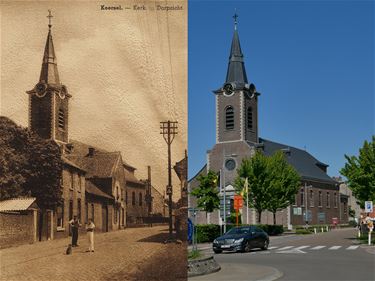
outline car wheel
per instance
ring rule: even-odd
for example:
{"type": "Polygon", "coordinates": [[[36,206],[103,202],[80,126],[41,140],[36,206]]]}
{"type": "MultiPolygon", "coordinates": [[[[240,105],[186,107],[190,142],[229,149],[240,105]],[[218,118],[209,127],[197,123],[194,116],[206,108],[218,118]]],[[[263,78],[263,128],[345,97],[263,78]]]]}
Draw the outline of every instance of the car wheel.
{"type": "Polygon", "coordinates": [[[251,248],[250,241],[247,241],[244,247],[244,252],[250,252],[251,248]]]}
{"type": "Polygon", "coordinates": [[[262,247],[260,248],[263,250],[267,250],[268,249],[269,241],[268,240],[264,240],[264,243],[262,247]]]}
{"type": "Polygon", "coordinates": [[[218,254],[222,253],[222,250],[216,250],[215,248],[214,253],[218,254]]]}

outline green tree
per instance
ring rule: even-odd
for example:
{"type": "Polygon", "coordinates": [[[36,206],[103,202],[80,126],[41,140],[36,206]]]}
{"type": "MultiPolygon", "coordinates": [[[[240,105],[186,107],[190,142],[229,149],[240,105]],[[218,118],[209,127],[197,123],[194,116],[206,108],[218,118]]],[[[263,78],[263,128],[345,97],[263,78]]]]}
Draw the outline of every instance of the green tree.
{"type": "Polygon", "coordinates": [[[209,212],[213,212],[214,210],[219,208],[220,206],[219,192],[217,186],[218,180],[218,176],[214,171],[210,171],[205,175],[200,175],[197,179],[200,183],[198,187],[192,190],[191,194],[197,198],[197,207],[206,212],[206,214],[209,212]]]}
{"type": "Polygon", "coordinates": [[[62,194],[60,183],[63,165],[59,147],[54,141],[42,139],[27,129],[17,126],[11,119],[4,117],[0,117],[0,192],[1,200],[23,196],[31,196],[36,197],[37,204],[43,211],[47,209],[55,209],[61,201],[62,194]]]}
{"type": "Polygon", "coordinates": [[[235,180],[235,188],[238,193],[243,193],[243,197],[246,198],[247,194],[243,189],[246,177],[249,183],[249,188],[248,190],[249,194],[249,198],[248,207],[254,208],[258,214],[258,223],[262,222],[261,221],[261,215],[263,211],[267,209],[268,203],[270,199],[270,195],[268,191],[270,184],[271,179],[268,170],[269,162],[266,156],[261,153],[257,151],[253,157],[249,158],[244,158],[237,172],[238,175],[235,180]]]}
{"type": "Polygon", "coordinates": [[[276,212],[287,207],[294,199],[297,192],[301,185],[300,181],[300,177],[296,170],[292,166],[288,164],[286,160],[283,152],[279,151],[269,158],[269,162],[268,169],[270,178],[270,184],[268,190],[268,192],[272,195],[269,199],[267,209],[273,213],[273,217],[274,225],[276,224],[276,212]]]}
{"type": "Polygon", "coordinates": [[[375,201],[375,134],[372,137],[372,142],[365,141],[363,147],[359,149],[359,156],[351,156],[345,155],[346,161],[345,166],[339,172],[348,179],[348,184],[354,195],[360,204],[363,209],[364,203],[369,200],[375,201]]]}

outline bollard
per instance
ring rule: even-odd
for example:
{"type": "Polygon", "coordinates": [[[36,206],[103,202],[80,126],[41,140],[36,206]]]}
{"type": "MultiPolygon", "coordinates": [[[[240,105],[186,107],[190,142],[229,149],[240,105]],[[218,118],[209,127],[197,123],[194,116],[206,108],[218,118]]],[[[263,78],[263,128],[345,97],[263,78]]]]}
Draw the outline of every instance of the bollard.
{"type": "Polygon", "coordinates": [[[314,228],[314,233],[317,234],[317,230],[318,229],[314,228]]]}
{"type": "Polygon", "coordinates": [[[324,232],[324,230],[322,226],[321,228],[321,232],[324,232]]]}
{"type": "Polygon", "coordinates": [[[358,230],[358,238],[362,237],[361,236],[361,232],[362,231],[358,230]]]}
{"type": "Polygon", "coordinates": [[[326,226],[326,230],[328,233],[328,226],[326,226]]]}

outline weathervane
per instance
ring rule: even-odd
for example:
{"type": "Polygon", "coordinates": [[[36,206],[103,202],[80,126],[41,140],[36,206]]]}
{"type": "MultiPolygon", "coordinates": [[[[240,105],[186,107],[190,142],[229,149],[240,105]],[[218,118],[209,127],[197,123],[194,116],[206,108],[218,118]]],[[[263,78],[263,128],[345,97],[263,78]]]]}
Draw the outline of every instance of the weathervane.
{"type": "Polygon", "coordinates": [[[237,30],[237,22],[238,14],[236,12],[236,8],[235,10],[235,14],[233,15],[235,27],[235,30],[237,30]]]}
{"type": "Polygon", "coordinates": [[[49,26],[48,24],[49,28],[50,30],[52,26],[51,21],[52,16],[53,17],[51,13],[51,10],[48,10],[49,14],[47,17],[49,20],[49,26]]]}

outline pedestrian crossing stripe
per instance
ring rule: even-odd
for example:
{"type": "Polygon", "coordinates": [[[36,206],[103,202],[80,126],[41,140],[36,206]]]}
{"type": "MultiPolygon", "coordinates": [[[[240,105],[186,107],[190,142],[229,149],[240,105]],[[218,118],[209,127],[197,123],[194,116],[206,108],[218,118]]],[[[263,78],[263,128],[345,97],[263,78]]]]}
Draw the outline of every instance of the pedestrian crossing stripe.
{"type": "Polygon", "coordinates": [[[286,250],[294,247],[295,246],[284,246],[286,247],[279,248],[278,251],[286,250]]]}
{"type": "Polygon", "coordinates": [[[354,250],[358,248],[360,246],[358,245],[353,245],[355,246],[351,246],[347,248],[345,249],[347,250],[354,250]]]}
{"type": "Polygon", "coordinates": [[[307,246],[301,246],[294,248],[298,250],[304,249],[310,247],[309,245],[307,246]]]}
{"type": "Polygon", "coordinates": [[[343,246],[333,246],[328,249],[330,250],[336,250],[342,247],[343,246]]]}
{"type": "Polygon", "coordinates": [[[311,250],[317,250],[327,247],[325,246],[318,246],[311,248],[311,250]]]}
{"type": "Polygon", "coordinates": [[[270,250],[278,248],[277,246],[271,246],[273,247],[268,247],[269,251],[270,250]]]}

